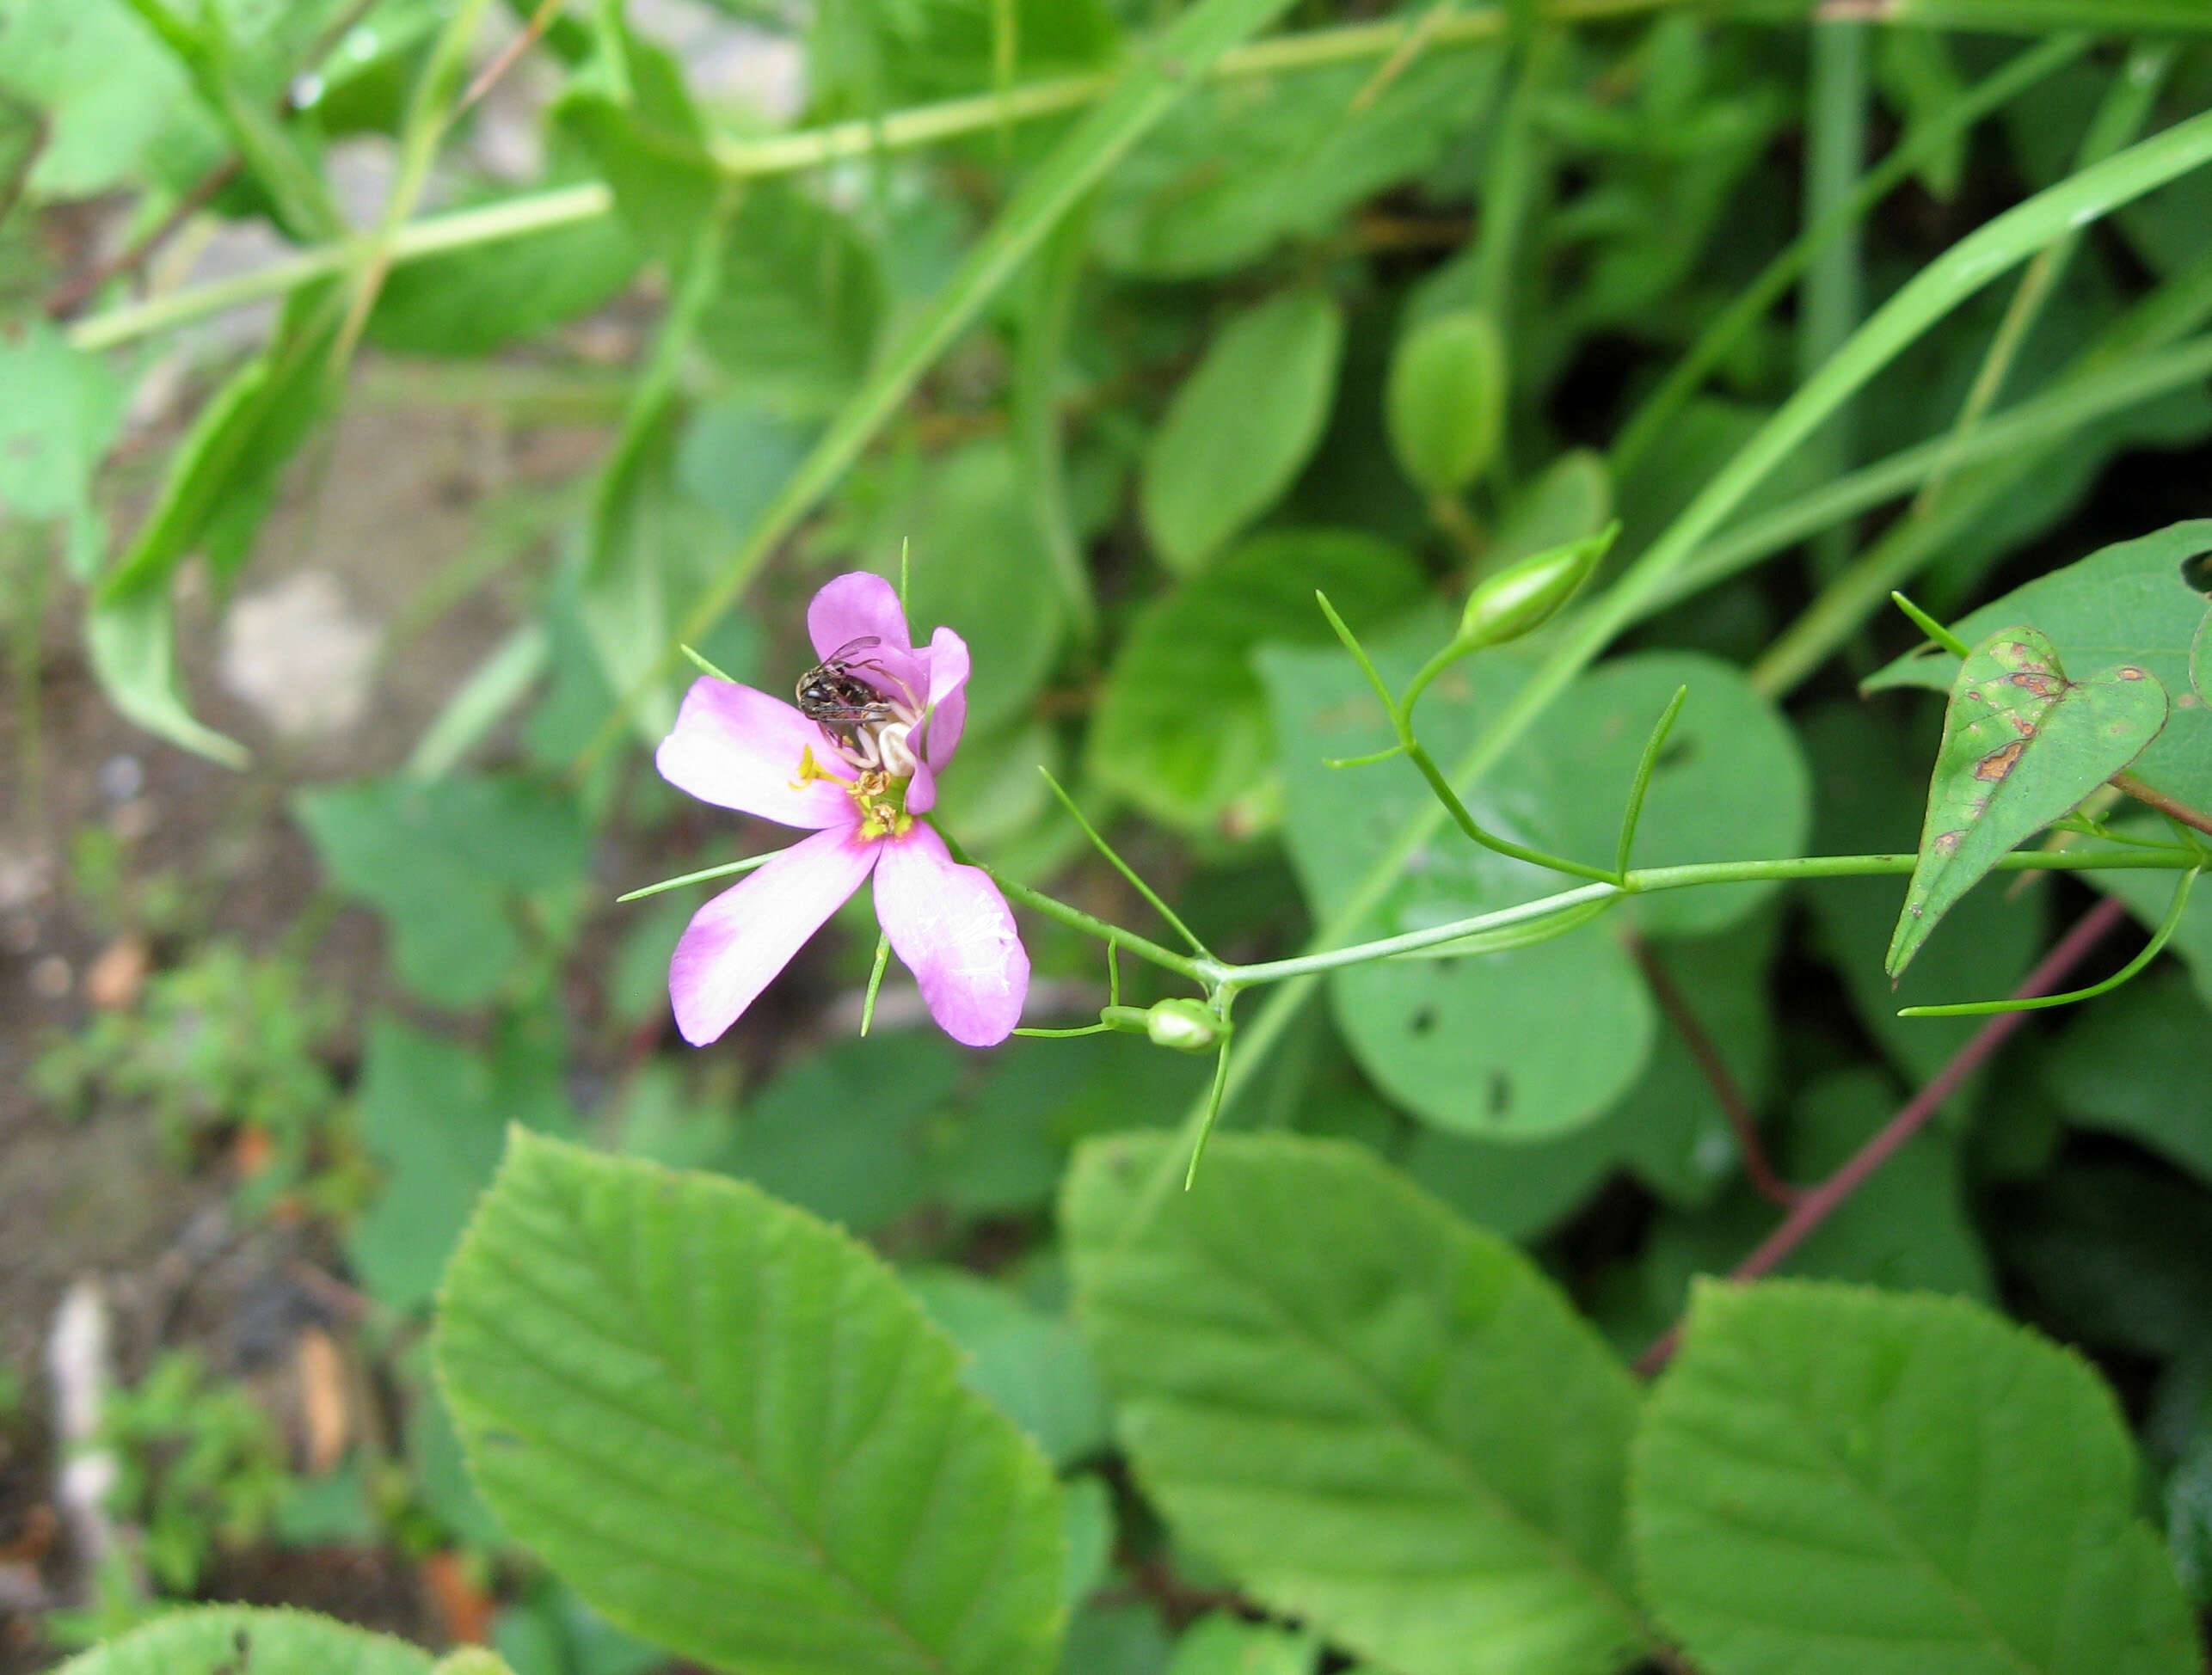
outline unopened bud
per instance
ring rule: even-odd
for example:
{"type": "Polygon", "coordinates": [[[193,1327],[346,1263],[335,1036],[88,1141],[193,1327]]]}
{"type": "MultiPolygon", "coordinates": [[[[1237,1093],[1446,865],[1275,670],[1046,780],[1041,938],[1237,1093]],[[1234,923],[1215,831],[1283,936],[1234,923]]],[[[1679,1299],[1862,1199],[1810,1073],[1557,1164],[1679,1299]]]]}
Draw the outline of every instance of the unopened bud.
{"type": "Polygon", "coordinates": [[[1521,561],[1477,585],[1465,604],[1454,648],[1459,652],[1470,652],[1523,637],[1549,620],[1566,604],[1585,582],[1610,547],[1620,527],[1617,521],[1596,535],[1543,551],[1521,561]]]}
{"type": "Polygon", "coordinates": [[[1217,1047],[1228,1028],[1227,1022],[1195,999],[1182,997],[1160,1000],[1146,1014],[1147,1036],[1156,1045],[1187,1052],[1204,1052],[1217,1047]]]}

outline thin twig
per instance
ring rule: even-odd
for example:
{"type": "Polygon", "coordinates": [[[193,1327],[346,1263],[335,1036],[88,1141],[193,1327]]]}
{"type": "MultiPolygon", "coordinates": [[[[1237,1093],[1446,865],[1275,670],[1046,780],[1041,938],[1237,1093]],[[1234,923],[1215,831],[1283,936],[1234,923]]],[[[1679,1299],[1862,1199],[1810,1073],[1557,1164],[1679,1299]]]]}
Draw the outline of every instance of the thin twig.
{"type": "Polygon", "coordinates": [[[241,160],[235,156],[209,171],[182,196],[158,224],[124,249],[65,283],[46,303],[45,310],[51,320],[70,319],[114,279],[126,274],[136,274],[242,169],[241,160]]]}
{"type": "Polygon", "coordinates": [[[522,31],[495,54],[468,87],[452,114],[449,122],[456,121],[483,97],[523,54],[543,35],[562,3],[561,0],[542,0],[522,31]]]}
{"type": "Polygon", "coordinates": [[[2212,816],[2176,799],[2142,782],[2131,773],[2123,772],[2112,776],[2110,782],[2117,789],[2175,820],[2212,836],[2212,816]]]}
{"type": "MultiPolygon", "coordinates": [[[[1919,1132],[1972,1073],[2010,1038],[2029,1015],[2017,1011],[1994,1015],[1957,1051],[1942,1070],[1848,1161],[1819,1185],[1805,1192],[1780,1224],[1730,1273],[1732,1279],[1749,1280],[1770,1273],[1803,1242],[1862,1183],[1919,1132]]],[[[2125,906],[2117,898],[2107,897],[2076,923],[2013,991],[2016,998],[2027,998],[2049,992],[2125,915],[2125,906]]],[[[1664,1366],[1679,1344],[1681,1326],[1679,1321],[1637,1359],[1637,1371],[1649,1377],[1664,1366]]]]}
{"type": "Polygon", "coordinates": [[[1804,1195],[1803,1190],[1783,1180],[1769,1165],[1758,1131],[1756,1114],[1680,985],[1644,937],[1630,932],[1623,939],[1640,967],[1657,1003],[1698,1065],[1732,1130],[1747,1177],[1761,1195],[1785,1208],[1794,1206],[1804,1195]]]}

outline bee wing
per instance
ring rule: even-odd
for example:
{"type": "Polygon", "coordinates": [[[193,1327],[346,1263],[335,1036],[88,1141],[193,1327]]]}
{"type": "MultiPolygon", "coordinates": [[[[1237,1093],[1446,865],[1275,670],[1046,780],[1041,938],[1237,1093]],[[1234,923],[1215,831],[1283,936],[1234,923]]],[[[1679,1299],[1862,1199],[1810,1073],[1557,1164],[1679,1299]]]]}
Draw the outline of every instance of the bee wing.
{"type": "Polygon", "coordinates": [[[870,635],[853,639],[834,651],[825,661],[828,663],[840,662],[847,660],[851,653],[878,646],[882,643],[880,637],[870,635]]]}

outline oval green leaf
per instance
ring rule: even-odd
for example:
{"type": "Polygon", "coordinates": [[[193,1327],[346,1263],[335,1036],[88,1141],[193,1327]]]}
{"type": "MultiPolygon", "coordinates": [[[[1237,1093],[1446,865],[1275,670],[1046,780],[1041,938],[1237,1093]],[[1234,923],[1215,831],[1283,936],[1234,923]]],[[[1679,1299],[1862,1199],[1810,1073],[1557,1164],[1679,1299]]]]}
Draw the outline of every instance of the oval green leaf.
{"type": "Polygon", "coordinates": [[[1177,391],[1146,451],[1139,491],[1145,526],[1164,563],[1176,573],[1189,574],[1282,495],[1320,439],[1334,394],[1343,327],[1342,310],[1327,292],[1302,289],[1280,293],[1238,316],[1223,328],[1196,369],[1177,391]]]}
{"type": "Polygon", "coordinates": [[[2158,680],[2138,663],[2122,663],[2079,682],[2068,681],[2051,639],[2032,627],[2002,628],[1971,649],[1954,682],[1935,764],[1916,864],[1883,966],[1892,978],[1902,971],[1945,914],[2009,851],[2071,809],[2140,755],[2168,721],[2168,696],[2158,680]]]}

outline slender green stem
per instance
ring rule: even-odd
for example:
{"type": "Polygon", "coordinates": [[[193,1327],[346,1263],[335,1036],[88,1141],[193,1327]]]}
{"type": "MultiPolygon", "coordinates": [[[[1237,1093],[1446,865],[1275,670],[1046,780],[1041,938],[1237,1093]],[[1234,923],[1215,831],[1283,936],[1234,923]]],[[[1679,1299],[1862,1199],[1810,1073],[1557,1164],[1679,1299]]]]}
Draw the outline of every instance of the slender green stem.
{"type": "Polygon", "coordinates": [[[1008,898],[1075,930],[1091,935],[1210,989],[1224,968],[1217,960],[1186,956],[1007,877],[990,865],[968,855],[953,837],[938,825],[937,829],[953,858],[961,864],[974,866],[986,874],[1008,898]]]}
{"type": "MultiPolygon", "coordinates": [[[[1119,77],[1109,73],[1060,77],[905,111],[766,138],[719,139],[710,148],[718,169],[733,180],[796,173],[848,159],[915,149],[996,127],[1003,122],[1032,120],[1082,108],[1112,91],[1119,77]]],[[[92,316],[71,328],[70,341],[81,350],[103,349],[225,310],[277,296],[353,265],[362,240],[357,236],[316,246],[257,270],[92,316]]],[[[402,228],[390,243],[394,266],[456,248],[488,243],[595,219],[612,211],[612,193],[597,181],[520,196],[477,209],[423,219],[402,228]]],[[[1207,69],[1211,79],[1245,79],[1385,57],[1399,46],[1410,25],[1389,21],[1288,34],[1226,52],[1207,69]]],[[[1506,11],[1490,5],[1446,20],[1433,31],[1433,47],[1465,46],[1501,37],[1506,31],[1506,11]]],[[[1661,9],[1688,0],[1551,0],[1545,15],[1563,22],[1661,9]]]]}
{"type": "Polygon", "coordinates": [[[2057,36],[2024,51],[1967,93],[1948,110],[1921,126],[1863,176],[1847,200],[1804,229],[1714,321],[1625,424],[1611,452],[1615,477],[1627,471],[1670,427],[1680,410],[1715,369],[1788,290],[1815,255],[1876,206],[1962,132],[2086,52],[2092,42],[2085,35],[2057,36]]]}
{"type": "Polygon", "coordinates": [[[1680,686],[1656,725],[1640,758],[1625,807],[1616,850],[1615,880],[1625,884],[1628,877],[1634,842],[1649,787],[1663,746],[1689,695],[1687,685],[1680,686]]]}
{"type": "Polygon", "coordinates": [[[2183,873],[2168,910],[2145,947],[2134,959],[2104,981],[2068,993],[1976,1003],[1916,1006],[1902,1009],[1897,1015],[1908,1018],[1979,1015],[2063,1007],[2100,996],[2121,986],[2136,976],[2161,952],[2178,928],[2201,868],[2183,873]]]}
{"type": "Polygon", "coordinates": [[[1232,1039],[1225,1034],[1218,1052],[1215,1070],[1209,1090],[1206,1111],[1191,1144],[1183,1185],[1186,1193],[1194,1187],[1203,1151],[1226,1101],[1232,1054],[1232,1039]]]}
{"type": "MultiPolygon", "coordinates": [[[[1910,874],[1919,857],[1908,852],[1700,863],[1631,871],[1624,886],[1609,880],[1586,884],[1532,901],[1400,935],[1275,960],[1222,967],[1221,980],[1244,987],[1309,979],[1337,969],[1409,954],[1475,935],[1539,920],[1615,898],[1711,885],[1769,880],[1910,874]]],[[[2204,866],[2203,852],[2176,847],[2158,852],[2016,851],[2000,860],[1994,871],[2180,870],[2204,866]]]]}
{"type": "Polygon", "coordinates": [[[2098,371],[2064,377],[2043,392],[1988,420],[1955,448],[1947,436],[1914,445],[1740,524],[1699,551],[1655,598],[1655,608],[1694,594],[1831,523],[1897,498],[1946,466],[1957,469],[2026,451],[2109,414],[2202,381],[2212,370],[2212,336],[2206,335],[2156,353],[2140,354],[2098,371]]]}
{"type": "Polygon", "coordinates": [[[1397,748],[1411,760],[1430,787],[1436,798],[1465,836],[1482,847],[1525,862],[1572,875],[1597,880],[1612,880],[1612,873],[1527,847],[1489,832],[1477,822],[1435,760],[1416,738],[1410,722],[1411,706],[1429,684],[1460,654],[1448,645],[1434,656],[1414,678],[1403,701],[1394,696],[1368,654],[1324,592],[1317,590],[1316,599],[1331,628],[1361,670],[1382,704],[1398,741],[1397,748]]]}
{"type": "Polygon", "coordinates": [[[1054,795],[1095,848],[1189,946],[1193,953],[1201,958],[1212,958],[1207,948],[1157,893],[1117,853],[1084,815],[1050,770],[1040,764],[1039,770],[1054,795]]]}
{"type": "MultiPolygon", "coordinates": [[[[1949,450],[1952,454],[1981,422],[2001,389],[2024,344],[2081,241],[2077,232],[2045,248],[2026,266],[1950,432],[1949,450]]],[[[2134,139],[2150,114],[2178,50],[2172,42],[2138,45],[2116,75],[2077,151],[2074,165],[2079,169],[2102,160],[2134,139]]],[[[1947,460],[1921,488],[1913,508],[1914,516],[1925,516],[1934,508],[1952,468],[1947,460]]]]}
{"type": "Polygon", "coordinates": [[[1408,736],[1405,752],[1430,786],[1432,792],[1465,835],[1482,847],[1516,860],[1573,876],[1611,881],[1615,875],[1607,870],[1530,848],[1487,831],[1477,822],[1441,770],[1424,747],[1408,736]]]}
{"type": "MultiPolygon", "coordinates": [[[[1799,294],[1797,363],[1800,383],[1811,377],[1848,339],[1863,312],[1862,215],[1853,212],[1864,169],[1868,91],[1868,28],[1862,22],[1819,17],[1812,26],[1810,43],[1811,75],[1804,185],[1808,224],[1833,224],[1835,234],[1822,240],[1810,258],[1799,294]]],[[[1840,475],[1850,466],[1855,450],[1846,401],[1801,446],[1812,476],[1825,479],[1840,475]]],[[[1824,529],[1810,545],[1814,573],[1823,579],[1840,569],[1849,560],[1853,531],[1843,523],[1824,529]]]]}

